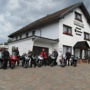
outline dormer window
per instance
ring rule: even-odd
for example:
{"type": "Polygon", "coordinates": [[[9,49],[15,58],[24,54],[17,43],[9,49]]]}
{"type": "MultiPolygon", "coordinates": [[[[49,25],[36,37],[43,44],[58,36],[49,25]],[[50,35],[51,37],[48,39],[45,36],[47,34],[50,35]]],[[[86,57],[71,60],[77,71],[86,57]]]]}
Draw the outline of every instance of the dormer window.
{"type": "Polygon", "coordinates": [[[29,35],[29,34],[27,31],[26,36],[27,39],[29,35]]]}
{"type": "Polygon", "coordinates": [[[82,22],[82,14],[81,14],[77,12],[75,12],[75,19],[82,22]]]}

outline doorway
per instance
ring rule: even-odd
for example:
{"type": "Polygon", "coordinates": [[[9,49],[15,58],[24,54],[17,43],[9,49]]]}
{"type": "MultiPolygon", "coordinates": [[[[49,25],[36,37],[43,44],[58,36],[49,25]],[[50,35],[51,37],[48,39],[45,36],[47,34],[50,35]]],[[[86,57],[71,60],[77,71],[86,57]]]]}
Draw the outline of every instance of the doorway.
{"type": "Polygon", "coordinates": [[[44,48],[47,53],[47,56],[49,52],[49,48],[43,47],[37,46],[33,46],[33,51],[35,55],[40,55],[40,53],[42,50],[44,48]]]}

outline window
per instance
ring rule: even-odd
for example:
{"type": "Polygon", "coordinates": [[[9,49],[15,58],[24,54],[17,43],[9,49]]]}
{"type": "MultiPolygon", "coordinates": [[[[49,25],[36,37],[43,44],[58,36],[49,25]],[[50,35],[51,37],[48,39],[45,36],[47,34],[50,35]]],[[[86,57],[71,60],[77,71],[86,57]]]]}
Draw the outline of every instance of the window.
{"type": "Polygon", "coordinates": [[[65,25],[63,25],[63,34],[72,35],[72,27],[65,25]]]}
{"type": "Polygon", "coordinates": [[[80,13],[76,12],[75,13],[75,19],[81,21],[82,21],[82,15],[80,13]]]}
{"type": "Polygon", "coordinates": [[[26,38],[28,38],[29,34],[30,33],[26,33],[26,38]]]}
{"type": "Polygon", "coordinates": [[[86,40],[90,40],[90,34],[85,32],[84,33],[84,39],[86,40]]]}
{"type": "Polygon", "coordinates": [[[72,55],[72,47],[71,46],[67,46],[63,45],[63,54],[65,57],[66,53],[66,52],[70,52],[72,55]]]}

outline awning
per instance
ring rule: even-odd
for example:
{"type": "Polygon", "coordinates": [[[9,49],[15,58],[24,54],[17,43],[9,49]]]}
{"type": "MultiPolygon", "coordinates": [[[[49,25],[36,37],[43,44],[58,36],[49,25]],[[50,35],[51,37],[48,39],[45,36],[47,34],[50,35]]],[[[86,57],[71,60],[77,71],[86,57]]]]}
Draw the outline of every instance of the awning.
{"type": "Polygon", "coordinates": [[[88,49],[89,47],[89,43],[88,45],[87,41],[79,41],[81,42],[77,42],[74,46],[75,49],[88,49]]]}

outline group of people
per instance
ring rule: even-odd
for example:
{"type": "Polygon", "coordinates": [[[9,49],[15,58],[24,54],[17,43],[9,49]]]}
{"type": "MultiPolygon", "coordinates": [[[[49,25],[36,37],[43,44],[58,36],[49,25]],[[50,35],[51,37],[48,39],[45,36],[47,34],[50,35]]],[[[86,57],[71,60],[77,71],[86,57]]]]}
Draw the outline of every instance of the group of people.
{"type": "MultiPolygon", "coordinates": [[[[48,54],[45,50],[44,47],[42,50],[39,55],[35,55],[35,53],[31,51],[28,51],[28,53],[24,53],[21,57],[19,54],[19,51],[17,46],[16,48],[12,48],[12,54],[11,56],[8,50],[3,48],[0,53],[0,63],[2,63],[2,67],[3,69],[7,69],[8,64],[10,68],[12,65],[12,64],[15,64],[16,66],[16,62],[18,66],[21,65],[24,67],[25,66],[26,67],[31,66],[29,67],[35,66],[33,67],[40,66],[44,66],[42,65],[47,66],[48,65],[52,66],[56,66],[57,64],[57,59],[59,55],[58,54],[57,50],[55,48],[49,56],[48,54]],[[15,60],[15,62],[13,63],[12,61],[14,58],[15,60]]],[[[74,64],[76,65],[77,61],[73,55],[73,58],[70,52],[67,52],[65,57],[62,56],[60,59],[60,66],[65,67],[63,66],[69,65],[67,66],[74,64]]]]}
{"type": "Polygon", "coordinates": [[[77,62],[78,58],[73,55],[72,56],[70,52],[66,52],[66,54],[63,58],[63,55],[61,55],[60,62],[62,67],[67,66],[75,66],[76,67],[77,66],[77,62]]]}
{"type": "Polygon", "coordinates": [[[56,62],[58,55],[58,53],[55,49],[49,57],[48,55],[48,54],[45,50],[44,48],[43,48],[39,55],[35,55],[35,53],[30,51],[26,54],[25,52],[21,57],[22,62],[22,66],[26,65],[25,64],[26,59],[28,63],[30,59],[30,67],[34,66],[34,67],[38,66],[42,66],[42,65],[46,66],[51,64],[53,61],[53,65],[54,65],[58,64],[56,62]],[[51,56],[55,57],[52,59],[50,57],[51,56]]]}

